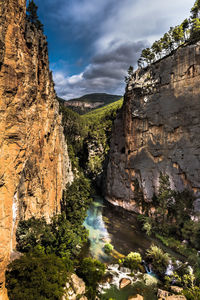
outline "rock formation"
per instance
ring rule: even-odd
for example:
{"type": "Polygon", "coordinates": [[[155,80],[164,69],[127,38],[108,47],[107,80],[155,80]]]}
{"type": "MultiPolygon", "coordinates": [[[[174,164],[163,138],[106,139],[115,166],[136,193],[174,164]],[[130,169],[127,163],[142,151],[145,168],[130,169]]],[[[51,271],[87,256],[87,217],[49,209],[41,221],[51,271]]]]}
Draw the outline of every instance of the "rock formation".
{"type": "Polygon", "coordinates": [[[0,2],[0,125],[1,129],[0,140],[0,232],[1,239],[0,248],[0,299],[7,299],[6,292],[4,288],[4,272],[15,244],[15,230],[19,219],[26,219],[32,216],[40,217],[44,216],[49,220],[52,215],[60,210],[60,201],[65,184],[73,179],[61,122],[61,118],[52,80],[49,70],[47,44],[45,36],[32,25],[26,21],[26,0],[5,0],[0,2]]]}
{"type": "Polygon", "coordinates": [[[112,203],[133,211],[139,212],[140,208],[135,201],[135,185],[136,179],[143,191],[146,201],[151,201],[153,193],[158,191],[160,173],[168,174],[170,179],[171,188],[181,191],[185,188],[192,189],[198,198],[200,195],[200,43],[196,43],[198,44],[181,47],[171,55],[143,69],[137,70],[133,75],[126,89],[125,97],[123,107],[121,112],[114,124],[109,163],[107,171],[106,198],[112,203]]]}

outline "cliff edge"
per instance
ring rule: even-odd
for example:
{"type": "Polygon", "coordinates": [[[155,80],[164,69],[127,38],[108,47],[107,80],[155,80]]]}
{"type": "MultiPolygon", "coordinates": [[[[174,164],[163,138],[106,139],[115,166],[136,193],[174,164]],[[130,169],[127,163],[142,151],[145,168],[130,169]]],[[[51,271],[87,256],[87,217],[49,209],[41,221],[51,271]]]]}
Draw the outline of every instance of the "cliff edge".
{"type": "Polygon", "coordinates": [[[19,219],[26,219],[32,216],[43,217],[48,219],[60,210],[60,201],[65,184],[73,180],[73,176],[67,150],[57,101],[51,74],[49,70],[47,42],[42,32],[26,21],[26,0],[5,0],[0,2],[0,125],[1,129],[0,138],[0,232],[1,239],[0,248],[0,299],[7,299],[4,283],[4,273],[11,254],[15,246],[15,229],[19,219]]]}
{"type": "Polygon", "coordinates": [[[106,195],[107,200],[114,204],[136,212],[141,212],[141,208],[135,199],[136,179],[142,189],[146,201],[151,201],[153,194],[158,191],[160,173],[169,175],[171,187],[173,189],[181,191],[185,188],[192,189],[198,199],[200,196],[200,43],[196,43],[198,44],[181,47],[173,54],[143,69],[137,70],[127,85],[123,107],[114,124],[109,162],[107,172],[106,195]]]}

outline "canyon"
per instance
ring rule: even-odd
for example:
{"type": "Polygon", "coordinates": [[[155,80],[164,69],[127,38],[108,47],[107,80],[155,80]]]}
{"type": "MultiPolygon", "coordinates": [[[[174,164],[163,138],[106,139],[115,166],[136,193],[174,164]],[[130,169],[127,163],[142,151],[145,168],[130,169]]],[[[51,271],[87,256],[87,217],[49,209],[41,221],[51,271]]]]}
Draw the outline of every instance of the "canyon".
{"type": "Polygon", "coordinates": [[[26,219],[32,216],[45,217],[48,221],[55,214],[60,211],[60,202],[63,190],[68,182],[74,180],[62,126],[62,119],[59,113],[59,108],[52,78],[49,68],[47,42],[46,38],[42,32],[26,20],[26,0],[6,0],[0,2],[0,43],[1,47],[0,54],[0,124],[1,128],[0,141],[1,146],[0,155],[0,234],[1,238],[0,249],[0,300],[8,299],[5,287],[5,269],[12,256],[12,252],[15,247],[15,232],[19,220],[26,219]]]}
{"type": "Polygon", "coordinates": [[[120,113],[114,123],[106,182],[106,199],[115,205],[120,206],[132,211],[141,212],[141,208],[136,199],[136,187],[135,182],[138,181],[146,202],[151,202],[152,196],[158,192],[160,174],[169,175],[171,189],[182,191],[186,188],[194,192],[197,199],[195,203],[196,209],[199,209],[200,193],[200,125],[199,121],[200,109],[199,95],[200,91],[199,85],[200,79],[200,43],[179,47],[175,52],[143,69],[139,69],[133,73],[126,88],[123,107],[120,113]]]}

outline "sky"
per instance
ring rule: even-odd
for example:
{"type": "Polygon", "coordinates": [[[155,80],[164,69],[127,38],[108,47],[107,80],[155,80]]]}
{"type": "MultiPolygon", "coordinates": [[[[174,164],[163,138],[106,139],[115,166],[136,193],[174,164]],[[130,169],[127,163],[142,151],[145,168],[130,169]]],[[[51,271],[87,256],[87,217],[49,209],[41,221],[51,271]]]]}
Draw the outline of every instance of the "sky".
{"type": "Polygon", "coordinates": [[[124,94],[125,87],[124,78],[130,65],[136,68],[138,59],[142,50],[164,34],[169,30],[170,26],[175,26],[179,24],[190,15],[190,10],[194,3],[194,0],[170,0],[166,1],[160,0],[34,0],[38,7],[38,14],[41,21],[44,25],[44,30],[48,40],[50,67],[53,72],[56,91],[58,95],[66,100],[91,93],[108,93],[120,95],[124,94]]]}

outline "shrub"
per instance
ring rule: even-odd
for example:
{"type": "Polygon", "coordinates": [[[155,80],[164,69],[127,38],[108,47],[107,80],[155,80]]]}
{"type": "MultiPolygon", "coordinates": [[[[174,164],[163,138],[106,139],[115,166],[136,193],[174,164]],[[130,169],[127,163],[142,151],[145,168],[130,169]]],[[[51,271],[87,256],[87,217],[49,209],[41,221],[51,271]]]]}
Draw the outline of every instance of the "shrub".
{"type": "Polygon", "coordinates": [[[136,269],[140,266],[139,265],[142,261],[141,255],[139,253],[135,252],[131,252],[125,257],[124,262],[124,266],[125,266],[131,269],[131,270],[136,269]]]}
{"type": "Polygon", "coordinates": [[[104,245],[104,252],[107,254],[109,254],[113,251],[114,247],[112,244],[107,243],[107,244],[104,245]]]}
{"type": "Polygon", "coordinates": [[[168,254],[163,252],[159,247],[152,245],[146,252],[147,259],[151,264],[153,268],[154,272],[161,276],[163,276],[164,275],[169,264],[169,262],[170,258],[168,254]]]}
{"type": "Polygon", "coordinates": [[[85,282],[88,287],[93,287],[91,288],[96,289],[97,283],[102,279],[105,272],[105,265],[97,260],[96,259],[88,258],[84,258],[77,269],[77,273],[85,282]]]}

